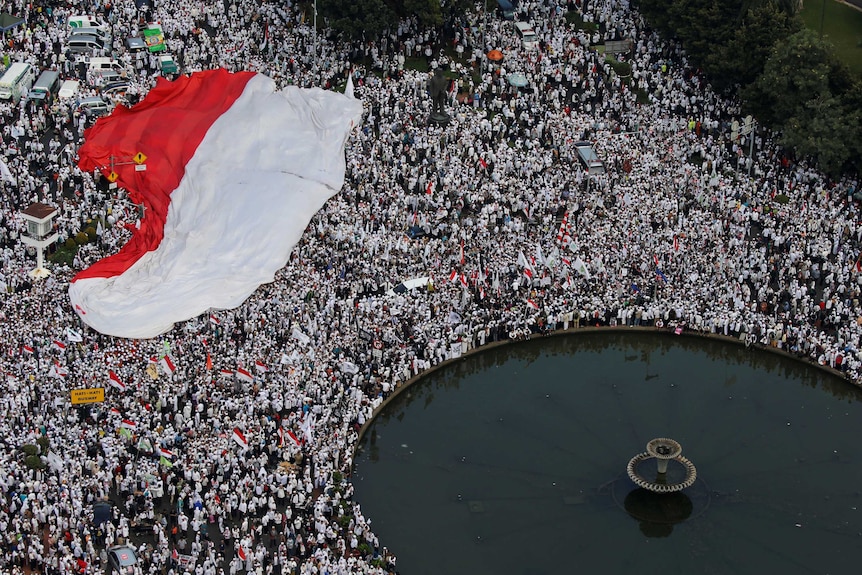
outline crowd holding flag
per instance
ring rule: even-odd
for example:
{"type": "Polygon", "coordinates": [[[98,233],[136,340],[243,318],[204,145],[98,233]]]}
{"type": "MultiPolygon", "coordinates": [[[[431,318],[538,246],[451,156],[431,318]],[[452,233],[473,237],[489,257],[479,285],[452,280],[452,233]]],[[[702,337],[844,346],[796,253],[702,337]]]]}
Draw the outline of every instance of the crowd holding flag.
{"type": "Polygon", "coordinates": [[[117,389],[123,393],[126,389],[126,384],[122,382],[118,375],[113,371],[109,370],[108,374],[109,384],[117,389]]]}
{"type": "Polygon", "coordinates": [[[245,369],[238,367],[235,373],[237,380],[249,383],[253,382],[253,377],[250,372],[245,369]]]}
{"type": "Polygon", "coordinates": [[[235,427],[232,432],[232,438],[234,442],[238,445],[244,450],[248,449],[248,442],[243,432],[237,427],[235,427]]]}

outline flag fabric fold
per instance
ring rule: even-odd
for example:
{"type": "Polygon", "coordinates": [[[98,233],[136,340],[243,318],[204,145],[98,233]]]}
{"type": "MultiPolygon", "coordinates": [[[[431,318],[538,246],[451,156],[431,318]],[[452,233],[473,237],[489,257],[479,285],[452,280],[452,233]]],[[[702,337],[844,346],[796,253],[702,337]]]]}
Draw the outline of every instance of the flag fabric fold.
{"type": "Polygon", "coordinates": [[[120,107],[85,132],[85,142],[79,151],[81,170],[109,175],[112,157],[123,160],[114,167],[118,184],[127,190],[133,202],[145,205],[145,216],[129,241],[117,254],[103,259],[75,276],[68,289],[73,308],[85,323],[103,334],[131,338],[151,338],[167,331],[176,323],[205,313],[210,309],[237,308],[260,284],[271,282],[277,270],[283,267],[310,219],[343,184],[345,167],[344,144],[353,123],[362,116],[362,102],[335,92],[290,86],[278,92],[271,78],[251,72],[230,73],[222,69],[199,72],[170,81],[161,79],[143,101],[131,108],[120,107]],[[146,170],[137,170],[134,158],[145,159],[146,170]]]}
{"type": "Polygon", "coordinates": [[[118,375],[113,371],[109,370],[108,374],[109,384],[117,389],[122,392],[126,390],[126,384],[122,382],[118,375]]]}
{"type": "Polygon", "coordinates": [[[232,434],[232,440],[239,446],[244,450],[248,448],[248,442],[243,432],[238,428],[234,428],[232,434]]]}
{"type": "Polygon", "coordinates": [[[173,374],[176,369],[176,367],[172,360],[170,356],[166,355],[159,360],[159,365],[164,373],[167,375],[173,374]]]}

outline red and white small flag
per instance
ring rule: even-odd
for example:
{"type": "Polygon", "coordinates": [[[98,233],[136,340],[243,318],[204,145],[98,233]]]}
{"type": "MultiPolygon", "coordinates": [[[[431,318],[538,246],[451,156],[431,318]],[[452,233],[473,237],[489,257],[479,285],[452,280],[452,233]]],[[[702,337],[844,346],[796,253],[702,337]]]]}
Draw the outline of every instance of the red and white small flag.
{"type": "Polygon", "coordinates": [[[432,195],[433,193],[433,181],[429,180],[426,187],[426,194],[428,195],[432,195]]]}
{"type": "Polygon", "coordinates": [[[449,281],[453,283],[457,282],[458,280],[459,274],[456,270],[452,270],[449,277],[449,281]]]}
{"type": "Polygon", "coordinates": [[[656,267],[659,267],[660,263],[659,264],[659,259],[657,255],[658,254],[654,254],[653,258],[656,267]]]}
{"type": "Polygon", "coordinates": [[[533,273],[531,269],[526,267],[525,266],[523,273],[526,278],[530,280],[534,279],[533,278],[533,273]]]}
{"type": "Polygon", "coordinates": [[[33,346],[25,345],[22,348],[23,353],[29,354],[33,354],[34,352],[33,346]]]}
{"type": "Polygon", "coordinates": [[[679,245],[679,240],[678,236],[675,235],[673,238],[673,245],[674,251],[679,251],[680,243],[679,245]]]}
{"type": "Polygon", "coordinates": [[[242,561],[246,561],[246,554],[244,548],[240,546],[237,553],[238,556],[242,561]]]}
{"type": "Polygon", "coordinates": [[[67,369],[65,367],[61,366],[59,362],[55,361],[52,365],[49,370],[48,376],[58,378],[66,377],[68,373],[67,369]]]}
{"type": "Polygon", "coordinates": [[[242,368],[237,368],[236,373],[236,379],[249,383],[253,382],[253,377],[250,372],[242,368]]]}
{"type": "Polygon", "coordinates": [[[176,369],[175,365],[169,356],[165,355],[159,362],[160,366],[166,375],[173,374],[176,369]]]}
{"type": "Polygon", "coordinates": [[[248,442],[245,436],[239,428],[234,428],[232,433],[232,437],[233,441],[237,443],[241,448],[246,449],[248,448],[248,442]]]}
{"type": "Polygon", "coordinates": [[[531,299],[527,299],[527,303],[528,307],[530,307],[538,311],[539,307],[536,303],[536,302],[531,299]]]}
{"type": "Polygon", "coordinates": [[[109,369],[108,377],[110,385],[116,388],[121,391],[126,391],[126,384],[122,382],[118,375],[113,371],[109,369]]]}
{"type": "Polygon", "coordinates": [[[464,288],[467,288],[468,286],[468,282],[466,276],[463,274],[461,274],[460,277],[460,281],[464,288]]]}
{"type": "Polygon", "coordinates": [[[218,372],[221,377],[231,377],[235,374],[232,370],[227,369],[222,369],[218,372]]]}
{"type": "Polygon", "coordinates": [[[268,367],[262,361],[258,360],[256,361],[255,362],[255,369],[256,371],[264,373],[268,371],[268,367]]]}
{"type": "Polygon", "coordinates": [[[173,460],[175,456],[173,452],[169,451],[168,449],[162,448],[158,447],[160,448],[157,448],[157,455],[160,456],[164,457],[170,460],[173,460]]]}
{"type": "Polygon", "coordinates": [[[58,340],[53,340],[52,343],[52,347],[58,351],[62,353],[63,352],[65,352],[66,346],[64,343],[58,340]]]}
{"type": "Polygon", "coordinates": [[[126,429],[133,430],[137,429],[137,425],[134,421],[127,419],[123,419],[120,424],[120,427],[126,429]]]}
{"type": "Polygon", "coordinates": [[[211,314],[209,319],[210,323],[217,326],[221,324],[221,323],[220,319],[213,315],[212,316],[211,314]]]}
{"type": "Polygon", "coordinates": [[[111,414],[116,415],[121,415],[121,411],[116,407],[111,407],[110,412],[111,414]]]}
{"type": "Polygon", "coordinates": [[[301,441],[295,434],[292,430],[287,430],[287,434],[292,441],[298,446],[301,446],[302,442],[301,441]]]}

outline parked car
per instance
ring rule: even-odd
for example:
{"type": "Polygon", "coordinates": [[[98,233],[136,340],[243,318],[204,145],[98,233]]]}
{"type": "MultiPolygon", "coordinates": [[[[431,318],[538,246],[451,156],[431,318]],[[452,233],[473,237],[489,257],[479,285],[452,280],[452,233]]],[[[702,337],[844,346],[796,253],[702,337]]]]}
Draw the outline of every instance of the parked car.
{"type": "Polygon", "coordinates": [[[104,69],[100,70],[91,70],[90,74],[93,79],[93,86],[104,85],[115,82],[125,81],[125,79],[121,73],[115,70],[109,69],[104,69]]]}
{"type": "Polygon", "coordinates": [[[117,95],[121,95],[125,94],[129,87],[129,82],[122,80],[117,81],[113,81],[106,84],[101,87],[100,92],[103,95],[108,95],[112,96],[117,95]]]}
{"type": "Polygon", "coordinates": [[[108,114],[112,108],[112,104],[100,96],[94,96],[81,99],[78,103],[78,109],[89,118],[96,118],[108,114]]]}
{"type": "Polygon", "coordinates": [[[172,55],[169,54],[159,55],[159,62],[162,75],[176,74],[178,71],[178,67],[172,55]]]}
{"type": "Polygon", "coordinates": [[[137,556],[134,548],[128,545],[120,545],[111,547],[108,551],[108,574],[134,575],[137,563],[137,556]]]}
{"type": "Polygon", "coordinates": [[[76,80],[65,80],[62,84],[59,90],[58,94],[58,98],[63,99],[67,99],[75,97],[77,95],[80,83],[76,80]]]}

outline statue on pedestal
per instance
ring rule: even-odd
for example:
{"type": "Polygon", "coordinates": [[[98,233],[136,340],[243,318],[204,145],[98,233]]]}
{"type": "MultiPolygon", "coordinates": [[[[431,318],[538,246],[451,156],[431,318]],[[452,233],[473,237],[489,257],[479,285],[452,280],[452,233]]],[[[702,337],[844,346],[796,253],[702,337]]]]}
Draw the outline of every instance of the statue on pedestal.
{"type": "Polygon", "coordinates": [[[442,69],[438,68],[430,79],[428,85],[429,94],[432,100],[432,110],[429,116],[429,123],[434,123],[444,125],[448,123],[451,118],[445,109],[446,101],[448,97],[448,92],[449,80],[445,75],[442,69]]]}

